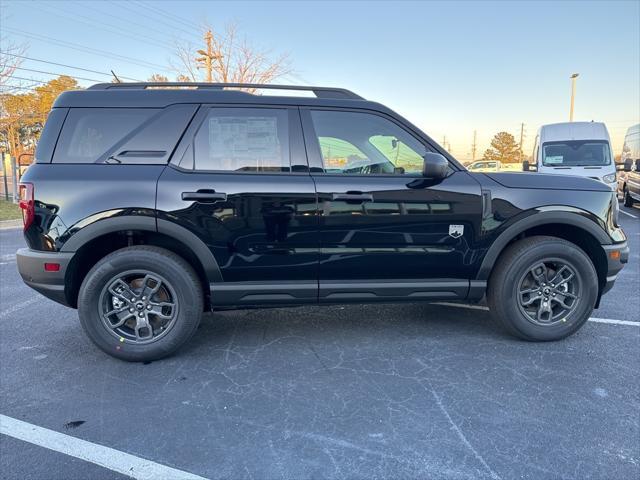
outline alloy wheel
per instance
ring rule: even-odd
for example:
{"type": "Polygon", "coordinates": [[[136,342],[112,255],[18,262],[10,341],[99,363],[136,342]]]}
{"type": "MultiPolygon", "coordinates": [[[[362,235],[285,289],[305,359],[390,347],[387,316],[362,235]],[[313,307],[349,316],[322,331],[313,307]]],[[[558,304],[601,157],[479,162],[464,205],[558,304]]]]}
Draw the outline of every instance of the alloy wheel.
{"type": "Polygon", "coordinates": [[[154,342],[166,334],[175,323],[178,308],[177,297],[173,288],[169,282],[158,274],[142,270],[136,270],[118,274],[107,282],[101,292],[99,302],[99,312],[101,320],[109,332],[116,336],[123,342],[142,344],[154,342]]]}
{"type": "Polygon", "coordinates": [[[577,308],[580,298],[580,280],[574,267],[564,260],[556,259],[545,259],[532,265],[521,278],[518,284],[518,306],[528,320],[537,325],[547,326],[566,321],[566,317],[577,308]]]}

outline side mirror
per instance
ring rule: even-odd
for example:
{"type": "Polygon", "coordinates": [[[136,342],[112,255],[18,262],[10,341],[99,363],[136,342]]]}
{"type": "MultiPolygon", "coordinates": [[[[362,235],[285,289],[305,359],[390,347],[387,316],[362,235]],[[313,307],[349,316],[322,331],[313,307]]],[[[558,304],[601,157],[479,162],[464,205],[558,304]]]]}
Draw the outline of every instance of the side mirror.
{"type": "Polygon", "coordinates": [[[522,163],[523,171],[530,171],[530,164],[528,160],[524,160],[522,163]]]}
{"type": "Polygon", "coordinates": [[[424,161],[423,166],[423,176],[427,178],[438,179],[442,179],[446,177],[449,165],[448,161],[442,154],[431,152],[427,152],[423,157],[424,161]]]}
{"type": "Polygon", "coordinates": [[[629,158],[624,161],[624,163],[623,170],[626,172],[630,172],[632,169],[632,159],[629,158]]]}
{"type": "Polygon", "coordinates": [[[640,159],[636,159],[635,164],[635,170],[638,172],[640,172],[640,159]]]}

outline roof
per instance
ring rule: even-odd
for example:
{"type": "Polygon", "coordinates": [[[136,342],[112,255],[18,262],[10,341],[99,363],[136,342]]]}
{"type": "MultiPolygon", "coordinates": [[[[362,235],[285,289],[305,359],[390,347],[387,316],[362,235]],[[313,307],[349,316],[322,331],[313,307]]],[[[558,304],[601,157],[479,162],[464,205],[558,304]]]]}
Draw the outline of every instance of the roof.
{"type": "Polygon", "coordinates": [[[609,140],[609,135],[604,123],[598,122],[567,122],[544,125],[540,127],[540,134],[541,142],[573,140],[609,140]]]}
{"type": "Polygon", "coordinates": [[[389,108],[377,102],[369,101],[346,89],[326,87],[288,86],[281,85],[261,84],[169,83],[137,83],[97,84],[85,90],[73,90],[62,93],[54,102],[53,108],[105,108],[110,107],[119,108],[162,108],[175,104],[231,104],[322,107],[367,109],[385,114],[399,121],[416,135],[420,137],[459,168],[462,168],[458,161],[421,130],[389,108]],[[248,88],[305,91],[313,92],[317,97],[260,95],[237,90],[241,87],[248,88]]]}
{"type": "MultiPolygon", "coordinates": [[[[353,92],[341,88],[274,85],[198,83],[186,83],[170,82],[168,83],[144,83],[96,84],[85,90],[77,90],[64,92],[55,100],[54,107],[122,107],[159,108],[178,103],[237,103],[279,105],[295,105],[353,107],[371,106],[373,102],[367,101],[353,92]],[[260,95],[238,90],[236,88],[248,88],[312,92],[316,97],[281,95],[260,95]]],[[[376,104],[376,110],[388,110],[384,107],[376,104]]]]}

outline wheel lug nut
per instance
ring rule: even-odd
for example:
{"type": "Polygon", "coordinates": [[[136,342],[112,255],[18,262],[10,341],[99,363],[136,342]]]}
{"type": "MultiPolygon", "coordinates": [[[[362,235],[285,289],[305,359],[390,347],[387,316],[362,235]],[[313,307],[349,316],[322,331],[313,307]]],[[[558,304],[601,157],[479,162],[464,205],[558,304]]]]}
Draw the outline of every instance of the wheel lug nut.
{"type": "Polygon", "coordinates": [[[147,310],[151,310],[152,306],[150,305],[148,305],[146,306],[147,310]]]}
{"type": "Polygon", "coordinates": [[[134,311],[134,309],[133,308],[129,308],[129,312],[133,313],[134,311]]]}
{"type": "Polygon", "coordinates": [[[143,300],[146,300],[146,297],[144,296],[142,296],[141,299],[141,300],[145,301],[143,300]]]}
{"type": "Polygon", "coordinates": [[[142,312],[138,314],[139,317],[143,317],[144,315],[142,312]]]}

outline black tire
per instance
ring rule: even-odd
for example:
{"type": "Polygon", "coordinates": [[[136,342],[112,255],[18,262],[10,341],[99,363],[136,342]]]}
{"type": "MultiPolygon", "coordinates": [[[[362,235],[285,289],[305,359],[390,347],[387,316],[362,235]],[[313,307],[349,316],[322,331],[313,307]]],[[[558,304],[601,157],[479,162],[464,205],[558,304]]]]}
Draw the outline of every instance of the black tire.
{"type": "MultiPolygon", "coordinates": [[[[489,280],[487,301],[493,317],[506,331],[522,339],[530,341],[553,341],[562,339],[576,332],[587,320],[593,311],[598,294],[598,277],[594,266],[588,256],[577,246],[565,240],[554,237],[542,236],[535,236],[520,240],[509,246],[500,256],[489,280]],[[550,289],[550,283],[543,283],[545,292],[554,292],[556,288],[575,288],[576,298],[572,300],[571,309],[566,311],[561,307],[544,299],[550,297],[566,299],[562,294],[541,293],[543,288],[532,282],[533,287],[525,289],[537,291],[521,296],[526,280],[534,278],[534,273],[540,274],[542,270],[534,268],[544,262],[548,265],[567,266],[566,272],[574,273],[571,282],[550,289]],[[536,318],[531,318],[531,314],[527,309],[537,306],[541,309],[543,300],[557,309],[558,318],[553,320],[553,312],[549,313],[549,323],[536,318]],[[529,307],[521,306],[533,297],[541,299],[529,307]]],[[[544,268],[544,272],[547,278],[554,275],[554,270],[544,268]]],[[[532,314],[534,317],[541,314],[539,310],[532,314]]]]}
{"type": "Polygon", "coordinates": [[[625,187],[623,192],[623,196],[624,206],[628,207],[632,207],[634,203],[634,199],[631,196],[627,188],[625,187]]]}
{"type": "Polygon", "coordinates": [[[127,361],[148,361],[157,360],[173,353],[192,337],[199,325],[203,310],[203,296],[201,284],[196,273],[184,259],[170,251],[155,246],[132,246],[115,251],[101,259],[87,274],[80,288],[78,300],[78,309],[81,325],[93,343],[109,355],[127,361]],[[146,318],[150,328],[138,328],[137,323],[133,335],[124,333],[134,331],[123,324],[118,330],[108,326],[111,317],[103,313],[110,303],[117,302],[118,313],[114,314],[117,324],[121,313],[128,317],[128,324],[137,321],[135,306],[141,310],[157,308],[162,317],[156,317],[151,310],[146,318]],[[123,295],[114,295],[110,289],[121,277],[125,279],[143,275],[144,279],[137,293],[134,287],[124,289],[123,295]],[[145,308],[140,307],[143,291],[151,292],[145,308]],[[121,300],[130,293],[136,293],[138,303],[121,300]],[[156,298],[160,292],[170,301],[156,300],[152,303],[152,296],[156,298]],[[167,326],[152,327],[152,322],[168,322],[167,326]],[[144,339],[139,338],[139,331],[152,335],[144,339]],[[154,294],[153,289],[145,290],[149,286],[164,289],[154,294]],[[134,312],[133,318],[123,310],[134,312]]]}

